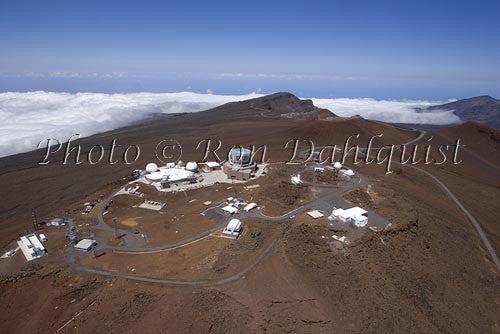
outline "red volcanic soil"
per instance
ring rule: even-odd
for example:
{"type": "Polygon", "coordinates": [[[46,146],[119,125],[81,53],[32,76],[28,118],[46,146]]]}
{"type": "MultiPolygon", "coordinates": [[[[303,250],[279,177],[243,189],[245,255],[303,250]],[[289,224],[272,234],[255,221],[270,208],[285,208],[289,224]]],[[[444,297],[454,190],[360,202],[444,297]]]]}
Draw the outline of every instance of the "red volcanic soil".
{"type": "MultiPolygon", "coordinates": [[[[353,143],[363,147],[370,136],[380,133],[384,134],[382,141],[386,143],[396,143],[408,141],[416,137],[415,132],[361,119],[350,120],[339,122],[323,120],[306,120],[280,117],[281,114],[296,111],[301,102],[290,94],[276,94],[262,102],[267,106],[272,99],[272,110],[261,115],[262,111],[251,107],[261,104],[258,99],[227,104],[208,111],[155,120],[82,139],[74,144],[80,143],[82,147],[81,160],[84,160],[90,148],[94,145],[100,144],[106,147],[105,157],[101,163],[90,165],[87,161],[75,166],[76,151],[72,153],[66,165],[62,164],[64,151],[50,158],[51,163],[44,165],[37,164],[44,159],[45,152],[41,150],[0,158],[0,184],[6,192],[0,207],[0,227],[2,231],[0,242],[4,244],[32,225],[31,211],[34,210],[39,219],[52,215],[64,214],[70,205],[75,204],[90,196],[103,187],[114,184],[122,178],[130,175],[131,171],[137,168],[143,169],[147,162],[158,161],[154,153],[157,143],[164,139],[175,139],[182,145],[183,153],[182,160],[201,160],[203,156],[203,147],[197,150],[196,146],[199,141],[209,138],[222,140],[223,146],[220,155],[222,159],[232,145],[267,145],[267,158],[273,161],[287,161],[291,158],[292,148],[284,149],[285,143],[295,138],[306,138],[314,140],[317,145],[337,144],[341,147],[347,137],[358,132],[363,137],[353,143]],[[127,165],[121,161],[115,164],[107,163],[113,138],[121,147],[116,148],[114,159],[119,159],[128,145],[137,145],[141,147],[141,154],[137,162],[127,165]]],[[[311,106],[306,102],[305,111],[311,110],[311,106]]]]}
{"type": "MultiPolygon", "coordinates": [[[[191,259],[198,261],[196,277],[219,277],[244,271],[237,279],[212,286],[182,286],[148,283],[77,272],[65,261],[62,245],[46,257],[17,268],[0,259],[0,319],[2,333],[96,332],[241,333],[495,333],[499,331],[500,276],[476,232],[463,213],[432,179],[412,168],[397,166],[394,173],[385,176],[383,166],[353,166],[366,176],[371,189],[356,190],[344,195],[351,202],[369,206],[391,223],[390,228],[377,233],[370,231],[348,245],[333,241],[329,225],[300,216],[282,223],[253,220],[244,222],[248,227],[240,240],[221,243],[213,236],[187,248],[152,256],[155,277],[193,266],[191,259]],[[174,263],[180,266],[162,269],[174,263]]],[[[102,197],[121,184],[131,171],[154,159],[154,147],[160,139],[175,138],[183,145],[183,160],[199,160],[202,154],[194,148],[204,138],[221,138],[225,149],[235,144],[268,144],[268,156],[275,162],[290,157],[283,145],[292,138],[309,138],[321,145],[342,144],[349,135],[360,133],[358,144],[363,147],[370,136],[383,132],[382,140],[373,145],[405,143],[417,137],[417,132],[359,118],[345,119],[327,118],[307,101],[299,101],[289,94],[278,94],[264,98],[227,104],[209,111],[156,120],[80,140],[83,152],[96,143],[110,143],[113,137],[123,145],[137,144],[144,148],[140,159],[134,164],[63,165],[59,161],[41,167],[38,163],[44,152],[36,151],[0,159],[0,183],[4,192],[0,212],[0,242],[5,245],[31,226],[31,209],[41,218],[74,210],[90,199],[102,197]]],[[[461,152],[462,163],[420,166],[440,179],[478,220],[498,253],[500,249],[500,227],[496,216],[500,206],[500,188],[498,131],[474,124],[467,124],[428,132],[418,145],[426,145],[428,137],[433,136],[432,143],[452,145],[458,137],[467,145],[461,152]]],[[[146,256],[134,260],[146,276],[149,267],[146,256]]],[[[115,255],[82,261],[104,266],[115,255]]],[[[110,262],[113,268],[128,267],[127,255],[119,254],[120,264],[110,262]]],[[[184,270],[179,277],[190,276],[191,272],[184,270]]]]}

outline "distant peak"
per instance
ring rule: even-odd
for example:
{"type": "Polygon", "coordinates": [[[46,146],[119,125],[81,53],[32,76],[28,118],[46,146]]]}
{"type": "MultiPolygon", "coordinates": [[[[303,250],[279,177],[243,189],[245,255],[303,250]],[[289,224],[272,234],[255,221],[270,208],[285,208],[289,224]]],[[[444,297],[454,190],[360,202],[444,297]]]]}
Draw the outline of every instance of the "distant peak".
{"type": "Polygon", "coordinates": [[[294,112],[303,113],[313,111],[317,109],[314,105],[311,100],[307,99],[300,99],[294,95],[288,92],[279,92],[275,93],[250,100],[253,106],[263,109],[279,113],[287,113],[294,112]]]}

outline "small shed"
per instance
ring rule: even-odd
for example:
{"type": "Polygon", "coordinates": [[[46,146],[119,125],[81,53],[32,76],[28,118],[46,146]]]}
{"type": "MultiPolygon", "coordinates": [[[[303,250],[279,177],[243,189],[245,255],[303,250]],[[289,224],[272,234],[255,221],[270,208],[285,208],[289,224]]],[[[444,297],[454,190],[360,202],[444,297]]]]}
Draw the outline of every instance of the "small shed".
{"type": "Polygon", "coordinates": [[[351,177],[355,175],[354,171],[351,169],[343,169],[340,171],[343,175],[351,177]]]}
{"type": "Polygon", "coordinates": [[[206,166],[208,169],[214,171],[212,170],[217,170],[221,168],[221,166],[218,162],[212,161],[208,161],[210,162],[206,162],[206,166]]]}
{"type": "Polygon", "coordinates": [[[62,218],[53,218],[50,222],[51,225],[54,226],[61,226],[66,225],[66,221],[62,218]]]}
{"type": "Polygon", "coordinates": [[[223,206],[222,210],[229,214],[234,214],[238,212],[238,209],[235,207],[231,205],[228,205],[224,207],[223,206]]]}
{"type": "Polygon", "coordinates": [[[250,203],[244,207],[244,211],[248,212],[257,207],[257,204],[255,203],[250,203]]]}

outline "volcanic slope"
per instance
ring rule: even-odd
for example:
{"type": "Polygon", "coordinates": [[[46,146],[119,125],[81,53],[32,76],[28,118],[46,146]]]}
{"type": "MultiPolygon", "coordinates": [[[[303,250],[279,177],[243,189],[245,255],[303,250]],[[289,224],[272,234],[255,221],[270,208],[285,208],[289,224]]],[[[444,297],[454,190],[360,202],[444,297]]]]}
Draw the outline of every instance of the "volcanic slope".
{"type": "MultiPolygon", "coordinates": [[[[22,271],[4,276],[0,282],[0,318],[3,333],[103,332],[112,333],[134,332],[215,333],[378,333],[397,332],[420,333],[497,333],[500,328],[498,314],[500,295],[499,274],[467,218],[434,181],[415,169],[398,165],[396,173],[384,176],[383,167],[360,167],[372,188],[360,190],[375,211],[391,222],[391,229],[375,233],[369,231],[360,239],[348,245],[335,242],[332,236],[336,232],[327,224],[303,216],[280,224],[282,231],[270,253],[239,279],[224,285],[199,288],[157,285],[73,272],[71,268],[51,263],[52,254],[24,267],[22,271]]],[[[289,116],[296,113],[298,101],[289,106],[290,94],[279,94],[269,97],[277,113],[266,113],[255,107],[259,101],[235,103],[204,112],[151,122],[84,139],[82,143],[87,145],[117,137],[121,144],[135,143],[145,147],[144,153],[136,165],[72,165],[52,164],[37,167],[36,163],[42,156],[41,151],[3,158],[0,185],[9,192],[2,204],[2,238],[11,240],[21,228],[29,227],[31,206],[47,214],[61,211],[88,196],[106,195],[118,185],[112,183],[153,159],[154,144],[162,138],[175,138],[185,145],[186,160],[200,157],[193,144],[204,138],[220,138],[229,145],[266,143],[273,148],[272,159],[280,159],[288,154],[279,154],[285,141],[298,136],[312,136],[322,144],[343,143],[343,136],[362,131],[364,136],[383,132],[385,143],[401,143],[413,140],[419,133],[357,118],[324,120],[289,116]]],[[[435,143],[453,144],[456,138],[462,138],[466,144],[461,165],[421,166],[444,182],[476,217],[492,240],[496,240],[499,229],[495,213],[500,209],[498,204],[500,180],[495,168],[497,151],[495,132],[471,123],[457,127],[429,132],[418,144],[425,144],[431,135],[435,143]]]]}
{"type": "MultiPolygon", "coordinates": [[[[342,145],[348,136],[358,132],[362,136],[357,142],[363,147],[371,134],[384,133],[383,139],[377,144],[406,142],[416,137],[415,132],[361,119],[341,119],[332,114],[333,120],[321,120],[324,116],[325,110],[315,108],[311,101],[299,99],[288,93],[278,93],[246,101],[229,103],[207,111],[167,118],[151,120],[144,123],[89,137],[73,142],[72,146],[81,144],[81,160],[85,160],[88,151],[94,145],[103,145],[106,151],[103,159],[99,164],[91,165],[85,162],[75,166],[76,150],[72,151],[67,164],[63,164],[64,147],[55,155],[50,157],[51,163],[44,165],[37,164],[44,159],[45,152],[41,150],[0,158],[0,184],[7,193],[0,205],[0,227],[2,231],[0,242],[5,243],[14,238],[22,231],[31,226],[31,210],[41,219],[47,215],[63,213],[68,206],[79,202],[83,198],[91,196],[104,187],[113,188],[120,179],[129,175],[133,169],[144,168],[145,163],[157,160],[154,151],[158,142],[164,139],[176,139],[182,146],[183,153],[182,160],[200,160],[203,155],[203,147],[196,151],[196,143],[207,138],[220,139],[223,144],[221,159],[232,145],[268,145],[268,157],[273,161],[285,161],[291,158],[291,149],[284,149],[284,144],[291,139],[311,137],[317,145],[336,144],[342,145]],[[140,157],[135,163],[127,165],[121,161],[114,164],[107,163],[111,144],[113,139],[121,146],[115,149],[114,159],[120,159],[126,147],[130,145],[138,145],[141,149],[140,157]],[[299,113],[313,118],[307,119],[281,116],[281,114],[299,113]]],[[[132,160],[135,152],[132,148],[130,155],[132,160]]]]}

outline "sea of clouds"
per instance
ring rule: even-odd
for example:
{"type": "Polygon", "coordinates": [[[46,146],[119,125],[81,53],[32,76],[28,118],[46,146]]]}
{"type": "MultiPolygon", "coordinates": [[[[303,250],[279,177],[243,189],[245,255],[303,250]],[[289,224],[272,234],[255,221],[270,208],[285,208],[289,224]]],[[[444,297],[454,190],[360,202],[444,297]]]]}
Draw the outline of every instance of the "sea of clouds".
{"type": "MultiPolygon", "coordinates": [[[[65,142],[72,134],[80,133],[83,137],[128,125],[152,113],[169,113],[194,112],[208,109],[225,103],[263,96],[255,93],[244,95],[225,95],[203,94],[189,92],[169,93],[140,93],[118,94],[83,93],[72,94],[37,91],[39,92],[13,93],[14,92],[0,93],[0,156],[4,156],[34,150],[39,142],[52,137],[65,142]]],[[[459,122],[459,118],[450,112],[416,113],[415,107],[421,108],[442,102],[376,100],[367,98],[359,99],[338,98],[336,99],[312,99],[316,106],[329,109],[339,116],[347,116],[360,115],[366,118],[389,122],[438,124],[447,124],[459,122]]]]}

